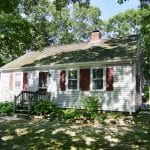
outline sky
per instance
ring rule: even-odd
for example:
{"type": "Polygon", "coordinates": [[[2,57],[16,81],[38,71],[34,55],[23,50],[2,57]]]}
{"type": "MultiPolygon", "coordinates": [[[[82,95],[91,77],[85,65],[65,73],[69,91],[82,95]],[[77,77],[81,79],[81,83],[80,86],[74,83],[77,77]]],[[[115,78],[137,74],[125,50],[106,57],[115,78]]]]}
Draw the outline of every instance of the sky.
{"type": "Polygon", "coordinates": [[[126,11],[128,9],[137,9],[139,5],[139,0],[132,0],[126,1],[126,2],[122,4],[118,4],[117,1],[118,0],[90,0],[90,5],[93,6],[99,7],[101,11],[102,12],[101,17],[102,20],[106,20],[111,17],[117,14],[117,13],[126,11]]]}

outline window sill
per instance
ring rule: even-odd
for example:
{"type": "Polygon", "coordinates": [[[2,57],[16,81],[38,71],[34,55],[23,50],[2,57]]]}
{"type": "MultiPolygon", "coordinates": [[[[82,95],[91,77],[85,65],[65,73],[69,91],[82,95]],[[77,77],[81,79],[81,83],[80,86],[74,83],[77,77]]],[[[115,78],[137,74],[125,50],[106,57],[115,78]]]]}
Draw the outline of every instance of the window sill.
{"type": "Polygon", "coordinates": [[[101,92],[106,90],[103,89],[92,89],[89,91],[94,92],[94,91],[99,92],[100,91],[101,92]]]}
{"type": "Polygon", "coordinates": [[[47,89],[47,87],[39,87],[39,89],[47,89]]]}

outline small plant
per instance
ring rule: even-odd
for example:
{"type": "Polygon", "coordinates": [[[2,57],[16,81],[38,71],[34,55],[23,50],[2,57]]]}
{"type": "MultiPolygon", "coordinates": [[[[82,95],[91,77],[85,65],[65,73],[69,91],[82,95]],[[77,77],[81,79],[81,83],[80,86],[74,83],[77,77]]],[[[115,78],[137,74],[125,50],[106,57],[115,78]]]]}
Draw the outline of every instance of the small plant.
{"type": "Polygon", "coordinates": [[[64,119],[73,119],[82,118],[83,116],[83,110],[75,109],[65,109],[64,112],[64,119]]]}
{"type": "Polygon", "coordinates": [[[9,114],[9,113],[13,112],[13,103],[11,102],[6,102],[8,101],[4,102],[1,102],[0,105],[0,113],[5,113],[9,114]]]}
{"type": "Polygon", "coordinates": [[[101,106],[101,104],[98,98],[99,97],[87,96],[83,96],[81,99],[81,103],[82,103],[85,110],[85,114],[88,118],[89,117],[95,118],[97,115],[97,110],[99,110],[101,106]]]}
{"type": "Polygon", "coordinates": [[[143,89],[144,93],[143,102],[147,102],[149,98],[149,87],[147,86],[146,85],[143,89]]]}
{"type": "Polygon", "coordinates": [[[41,100],[35,104],[37,105],[34,106],[34,110],[35,114],[40,115],[48,115],[48,114],[52,116],[56,115],[58,112],[59,111],[55,103],[51,101],[44,99],[45,100],[41,100]]]}

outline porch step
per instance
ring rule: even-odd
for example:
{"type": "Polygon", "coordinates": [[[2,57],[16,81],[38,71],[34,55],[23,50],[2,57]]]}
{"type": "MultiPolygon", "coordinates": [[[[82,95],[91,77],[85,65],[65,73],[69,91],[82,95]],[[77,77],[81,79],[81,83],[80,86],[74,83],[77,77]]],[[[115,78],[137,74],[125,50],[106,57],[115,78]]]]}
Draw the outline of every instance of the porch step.
{"type": "Polygon", "coordinates": [[[16,119],[17,118],[28,119],[30,118],[29,114],[19,113],[15,114],[16,119]]]}
{"type": "Polygon", "coordinates": [[[19,114],[28,114],[28,110],[19,109],[18,108],[15,112],[19,114]]]}
{"type": "MultiPolygon", "coordinates": [[[[27,108],[28,108],[29,102],[30,101],[24,101],[22,105],[20,104],[15,107],[20,108],[24,108],[22,109],[27,108]]],[[[31,102],[32,106],[34,105],[33,101],[32,104],[31,102]]]]}

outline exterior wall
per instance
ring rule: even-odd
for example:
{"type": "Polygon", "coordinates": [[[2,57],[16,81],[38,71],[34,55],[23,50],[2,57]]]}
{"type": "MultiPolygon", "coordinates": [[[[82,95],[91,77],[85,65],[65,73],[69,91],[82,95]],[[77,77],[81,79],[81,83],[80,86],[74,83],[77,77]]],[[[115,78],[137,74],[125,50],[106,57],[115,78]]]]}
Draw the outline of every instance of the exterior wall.
{"type": "Polygon", "coordinates": [[[1,73],[1,96],[0,101],[12,100],[10,99],[12,98],[13,100],[13,92],[9,90],[9,75],[11,74],[7,73],[1,73]]]}
{"type": "MultiPolygon", "coordinates": [[[[65,108],[82,108],[80,101],[81,97],[85,95],[87,95],[99,97],[100,101],[102,104],[102,108],[99,109],[114,111],[124,111],[131,112],[129,111],[135,112],[139,104],[135,103],[135,82],[134,73],[135,75],[134,67],[131,65],[119,65],[117,66],[100,66],[100,68],[104,68],[104,70],[106,70],[107,67],[113,67],[114,69],[114,90],[112,91],[106,91],[106,81],[105,76],[106,72],[104,71],[104,80],[104,85],[102,90],[97,90],[83,91],[79,91],[79,87],[78,86],[78,90],[70,90],[66,89],[66,91],[60,91],[60,74],[61,70],[68,70],[68,68],[54,69],[41,70],[33,71],[25,71],[28,72],[28,86],[27,90],[32,91],[36,91],[38,90],[39,72],[48,71],[50,75],[47,79],[48,85],[48,89],[47,87],[48,92],[52,92],[51,93],[52,100],[56,101],[59,106],[65,108]]],[[[15,94],[17,96],[22,89],[23,85],[23,72],[20,72],[22,77],[21,81],[21,85],[20,88],[15,88],[15,83],[14,83],[13,91],[9,91],[9,73],[2,73],[1,78],[2,85],[1,94],[0,100],[12,100],[15,94]]],[[[14,81],[12,82],[15,82],[15,75],[18,72],[13,72],[14,77],[14,81]]],[[[90,66],[92,67],[87,67],[91,69],[98,66],[90,66]]],[[[78,71],[78,73],[80,69],[78,66],[78,71]]],[[[79,86],[79,82],[78,80],[78,84],[79,86]]],[[[67,82],[66,85],[67,87],[67,82]]]]}
{"type": "Polygon", "coordinates": [[[2,72],[1,75],[1,81],[0,96],[0,101],[13,101],[14,97],[14,95],[18,95],[22,89],[22,75],[23,75],[21,71],[17,71],[19,72],[2,72]],[[15,83],[16,79],[16,74],[19,74],[18,81],[19,79],[19,85],[17,88],[15,83]],[[10,90],[10,74],[12,74],[13,78],[12,82],[12,86],[10,90]]]}
{"type": "Polygon", "coordinates": [[[113,66],[114,70],[114,90],[112,91],[106,91],[105,82],[105,78],[104,81],[104,89],[102,90],[97,90],[85,91],[85,92],[77,90],[72,90],[60,91],[58,87],[59,87],[59,75],[61,70],[55,70],[51,72],[51,78],[49,84],[48,82],[49,88],[50,93],[51,91],[52,100],[56,101],[59,106],[61,107],[68,108],[73,108],[71,107],[78,108],[82,108],[81,104],[79,99],[84,95],[90,95],[99,97],[99,98],[102,103],[102,109],[104,110],[117,111],[126,111],[128,112],[133,111],[134,113],[135,109],[135,103],[133,97],[134,92],[134,88],[135,88],[132,76],[132,66],[127,65],[125,66],[113,66]]]}

